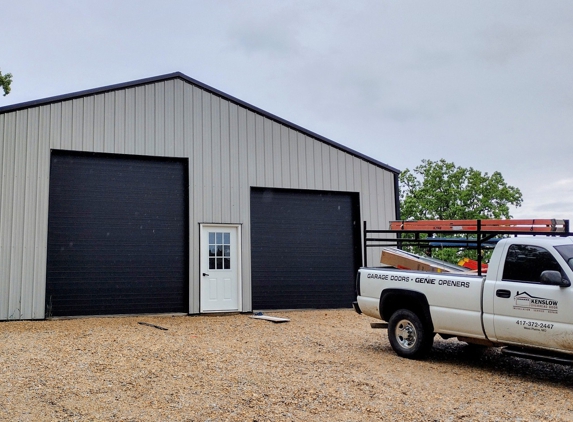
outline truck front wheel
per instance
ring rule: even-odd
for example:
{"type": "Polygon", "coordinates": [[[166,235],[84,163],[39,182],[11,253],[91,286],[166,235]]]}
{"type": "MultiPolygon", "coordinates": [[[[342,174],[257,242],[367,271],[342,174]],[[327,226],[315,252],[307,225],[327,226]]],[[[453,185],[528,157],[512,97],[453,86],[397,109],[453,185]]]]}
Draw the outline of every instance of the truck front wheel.
{"type": "Polygon", "coordinates": [[[432,347],[434,335],[422,322],[418,316],[412,311],[405,309],[400,309],[393,313],[388,322],[388,337],[392,348],[399,356],[411,359],[418,359],[424,357],[432,347]]]}

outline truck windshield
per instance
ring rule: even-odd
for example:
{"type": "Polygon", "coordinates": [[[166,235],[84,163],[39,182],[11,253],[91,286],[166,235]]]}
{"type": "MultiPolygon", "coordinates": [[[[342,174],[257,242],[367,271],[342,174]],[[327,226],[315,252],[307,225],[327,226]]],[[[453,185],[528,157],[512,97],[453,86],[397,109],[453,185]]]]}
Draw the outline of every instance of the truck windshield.
{"type": "Polygon", "coordinates": [[[555,248],[564,259],[570,268],[573,270],[573,245],[563,245],[561,246],[555,246],[555,248]]]}

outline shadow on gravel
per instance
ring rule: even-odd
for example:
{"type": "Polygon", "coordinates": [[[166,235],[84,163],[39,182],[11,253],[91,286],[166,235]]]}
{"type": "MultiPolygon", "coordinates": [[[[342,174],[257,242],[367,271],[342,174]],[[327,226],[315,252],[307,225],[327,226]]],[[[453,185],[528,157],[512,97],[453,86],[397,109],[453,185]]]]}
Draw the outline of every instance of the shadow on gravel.
{"type": "Polygon", "coordinates": [[[541,382],[569,387],[573,387],[573,367],[506,356],[502,354],[498,348],[477,348],[455,340],[444,341],[436,337],[434,346],[427,360],[431,362],[465,366],[484,370],[502,376],[515,377],[537,383],[541,382]]]}
{"type": "MultiPolygon", "coordinates": [[[[523,381],[556,385],[573,388],[573,367],[569,366],[535,361],[513,357],[503,355],[498,348],[477,348],[455,340],[443,340],[436,336],[434,345],[429,355],[424,361],[430,363],[448,365],[453,371],[458,366],[482,370],[497,376],[515,377],[523,381]]],[[[366,348],[379,354],[396,356],[389,344],[376,342],[378,343],[365,344],[366,348]]]]}

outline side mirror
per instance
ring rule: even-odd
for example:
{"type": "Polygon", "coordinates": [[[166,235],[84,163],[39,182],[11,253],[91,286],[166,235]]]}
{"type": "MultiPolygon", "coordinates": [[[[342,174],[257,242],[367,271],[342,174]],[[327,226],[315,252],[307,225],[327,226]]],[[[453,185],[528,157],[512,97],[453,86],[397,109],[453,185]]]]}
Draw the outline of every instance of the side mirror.
{"type": "Polygon", "coordinates": [[[561,273],[558,271],[550,270],[546,270],[541,273],[540,280],[542,284],[553,285],[563,287],[567,287],[571,286],[571,282],[567,279],[562,277],[561,273]]]}

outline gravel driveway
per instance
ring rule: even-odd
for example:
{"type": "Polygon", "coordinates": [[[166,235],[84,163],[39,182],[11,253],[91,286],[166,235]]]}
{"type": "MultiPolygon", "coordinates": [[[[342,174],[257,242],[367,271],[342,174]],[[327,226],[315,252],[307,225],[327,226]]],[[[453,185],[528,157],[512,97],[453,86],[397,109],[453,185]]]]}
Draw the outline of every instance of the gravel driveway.
{"type": "Polygon", "coordinates": [[[0,323],[0,421],[84,420],[141,421],[175,420],[198,421],[371,421],[385,420],[440,421],[573,420],[573,368],[506,357],[491,349],[479,357],[472,356],[463,342],[437,340],[428,360],[419,362],[398,358],[391,350],[384,330],[372,330],[369,324],[375,320],[348,310],[274,312],[269,315],[291,318],[290,322],[278,324],[252,319],[248,315],[98,318],[0,323]],[[163,331],[137,322],[151,323],[168,329],[163,331]]]}

